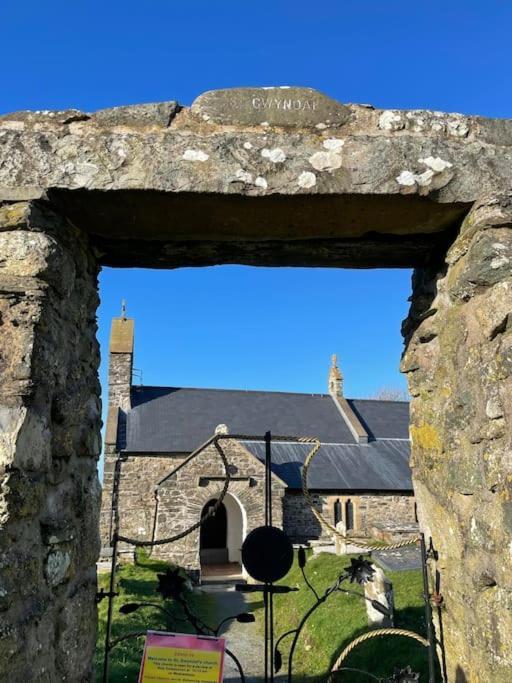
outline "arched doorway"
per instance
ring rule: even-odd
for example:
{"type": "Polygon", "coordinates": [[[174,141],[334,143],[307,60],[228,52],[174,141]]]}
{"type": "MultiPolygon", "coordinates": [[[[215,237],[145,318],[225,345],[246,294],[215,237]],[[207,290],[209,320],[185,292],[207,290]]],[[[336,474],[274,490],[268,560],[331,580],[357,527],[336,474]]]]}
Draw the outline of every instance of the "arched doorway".
{"type": "MultiPolygon", "coordinates": [[[[214,515],[205,520],[200,529],[200,560],[202,566],[237,564],[241,564],[241,548],[245,532],[245,516],[241,503],[232,495],[226,494],[223,500],[218,507],[214,515]]],[[[208,510],[216,504],[217,499],[211,498],[202,509],[202,517],[206,514],[208,510]]]]}
{"type": "MultiPolygon", "coordinates": [[[[201,526],[200,531],[200,559],[202,565],[220,564],[224,564],[228,562],[229,558],[227,546],[227,514],[225,505],[222,501],[218,506],[216,512],[205,520],[201,526]]],[[[217,503],[217,499],[212,499],[207,502],[202,511],[201,516],[204,516],[217,503]]]]}

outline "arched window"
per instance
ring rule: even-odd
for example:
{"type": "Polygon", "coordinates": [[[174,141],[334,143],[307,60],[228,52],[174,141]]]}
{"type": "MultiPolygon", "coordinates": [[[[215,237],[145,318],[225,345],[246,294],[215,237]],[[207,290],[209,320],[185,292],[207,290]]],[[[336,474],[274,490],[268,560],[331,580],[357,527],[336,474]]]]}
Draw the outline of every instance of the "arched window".
{"type": "Polygon", "coordinates": [[[345,503],[345,522],[347,531],[354,529],[354,506],[351,499],[347,499],[345,503]]]}
{"type": "Polygon", "coordinates": [[[334,504],[334,526],[336,526],[342,519],[342,507],[341,503],[339,499],[337,499],[334,504]]]}

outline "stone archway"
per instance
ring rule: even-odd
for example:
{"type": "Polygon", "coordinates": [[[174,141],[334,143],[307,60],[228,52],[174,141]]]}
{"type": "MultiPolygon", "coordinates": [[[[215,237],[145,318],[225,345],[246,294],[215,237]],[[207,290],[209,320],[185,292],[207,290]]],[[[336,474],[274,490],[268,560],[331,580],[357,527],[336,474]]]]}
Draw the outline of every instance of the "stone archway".
{"type": "Polygon", "coordinates": [[[81,112],[20,112],[0,117],[0,308],[1,534],[0,596],[3,673],[14,681],[43,676],[61,680],[90,679],[95,635],[95,561],[99,548],[97,526],[99,495],[96,462],[100,449],[100,417],[96,331],[97,275],[100,265],[167,267],[235,262],[262,265],[329,265],[335,267],[415,267],[411,312],[404,326],[406,345],[403,364],[412,392],[413,473],[421,527],[437,548],[448,677],[503,683],[512,679],[509,551],[512,466],[510,460],[512,355],[511,326],[512,123],[451,114],[375,110],[370,107],[341,105],[309,89],[220,91],[201,96],[190,109],[173,102],[105,110],[92,115],[81,112]]]}
{"type": "Polygon", "coordinates": [[[227,538],[228,560],[231,563],[236,563],[241,565],[241,547],[247,532],[247,517],[246,512],[241,502],[234,493],[228,493],[225,498],[224,502],[227,510],[227,538]]]}
{"type": "MultiPolygon", "coordinates": [[[[241,548],[246,532],[247,523],[245,510],[239,499],[232,493],[227,492],[216,513],[203,524],[199,533],[200,555],[201,568],[209,564],[218,564],[222,565],[233,564],[241,564],[241,548]]],[[[201,516],[205,514],[208,508],[215,503],[217,499],[210,499],[202,509],[201,516]]]]}

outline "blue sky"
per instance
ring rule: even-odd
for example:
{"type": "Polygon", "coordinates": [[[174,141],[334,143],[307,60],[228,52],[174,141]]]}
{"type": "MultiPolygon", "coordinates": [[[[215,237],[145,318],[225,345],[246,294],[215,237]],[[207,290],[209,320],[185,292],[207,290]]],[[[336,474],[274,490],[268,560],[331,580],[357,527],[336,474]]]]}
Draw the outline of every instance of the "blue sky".
{"type": "MultiPolygon", "coordinates": [[[[184,105],[208,89],[247,85],[305,85],[315,87],[344,102],[370,103],[378,107],[426,108],[502,117],[511,116],[511,48],[512,4],[503,0],[433,1],[420,3],[405,1],[341,1],[261,0],[257,4],[228,0],[205,1],[181,0],[38,2],[4,0],[0,9],[2,81],[0,111],[77,107],[88,111],[116,105],[176,99],[184,105]]],[[[348,396],[369,396],[384,385],[402,387],[406,384],[397,370],[401,351],[400,323],[407,311],[411,272],[403,270],[373,271],[282,269],[254,269],[232,266],[174,271],[104,270],[101,276],[100,340],[105,361],[110,318],[119,312],[121,298],[127,298],[129,314],[136,318],[136,366],[143,370],[143,383],[311,391],[324,391],[330,353],[339,353],[348,396]]],[[[105,384],[105,362],[100,375],[105,384]]]]}

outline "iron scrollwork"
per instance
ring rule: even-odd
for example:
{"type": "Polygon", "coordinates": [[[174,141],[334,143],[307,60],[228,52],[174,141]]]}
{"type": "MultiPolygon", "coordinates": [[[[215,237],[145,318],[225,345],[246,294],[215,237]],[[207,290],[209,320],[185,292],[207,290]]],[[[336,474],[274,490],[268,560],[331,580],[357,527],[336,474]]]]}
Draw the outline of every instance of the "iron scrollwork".
{"type": "MultiPolygon", "coordinates": [[[[248,593],[260,592],[263,596],[265,621],[264,650],[264,683],[273,683],[275,674],[282,670],[283,659],[279,646],[287,638],[293,636],[287,660],[287,682],[293,681],[293,664],[299,638],[306,623],[315,611],[337,592],[355,595],[370,602],[375,610],[389,617],[387,606],[345,586],[345,583],[362,585],[373,580],[374,569],[369,557],[352,558],[350,565],[344,568],[333,584],[320,594],[308,578],[306,571],[306,553],[302,546],[298,551],[298,563],[306,586],[316,600],[303,616],[297,627],[284,633],[274,642],[274,596],[300,589],[275,583],[288,573],[293,562],[293,547],[285,533],[272,525],[271,464],[271,435],[268,431],[263,438],[250,435],[232,435],[216,434],[190,455],[184,462],[184,466],[211,445],[215,446],[224,467],[224,486],[214,505],[200,520],[185,531],[168,538],[148,541],[126,537],[120,533],[119,507],[119,487],[123,457],[116,461],[112,499],[112,532],[111,536],[112,556],[109,590],[98,593],[98,601],[108,598],[108,608],[103,671],[103,683],[108,683],[109,659],[112,649],[122,641],[146,635],[146,631],[137,631],[112,639],[111,631],[114,600],[119,595],[116,591],[116,572],[119,541],[138,547],[151,547],[177,541],[201,526],[208,517],[213,515],[227,493],[230,481],[230,469],[221,444],[222,439],[256,440],[265,441],[265,525],[251,531],[242,545],[242,561],[247,572],[257,583],[236,585],[237,590],[248,593]]],[[[373,629],[355,638],[339,655],[325,681],[335,681],[340,672],[356,672],[381,683],[412,683],[419,680],[419,675],[407,667],[397,670],[388,678],[383,678],[366,671],[343,665],[349,653],[362,642],[375,637],[398,635],[414,639],[428,649],[429,683],[435,683],[435,640],[433,628],[427,565],[427,561],[433,554],[432,549],[426,550],[425,539],[421,538],[386,547],[393,548],[419,541],[421,546],[427,639],[412,631],[392,628],[373,629]]],[[[175,621],[189,624],[198,635],[218,636],[227,623],[234,620],[243,623],[255,622],[254,614],[246,612],[226,617],[215,628],[207,624],[190,608],[186,598],[186,579],[178,568],[170,569],[158,575],[157,591],[164,600],[172,599],[182,609],[183,617],[179,619],[161,604],[147,601],[126,603],[119,608],[120,613],[129,614],[137,610],[152,607],[160,610],[175,621]]],[[[319,440],[310,438],[280,437],[276,439],[312,444],[312,449],[306,459],[303,471],[303,490],[305,497],[317,519],[334,534],[346,540],[342,534],[328,523],[314,505],[307,486],[308,469],[320,448],[319,440]]],[[[242,683],[246,680],[242,665],[234,653],[226,647],[226,653],[236,664],[242,683]]],[[[375,546],[369,542],[361,544],[370,551],[375,546]]]]}

